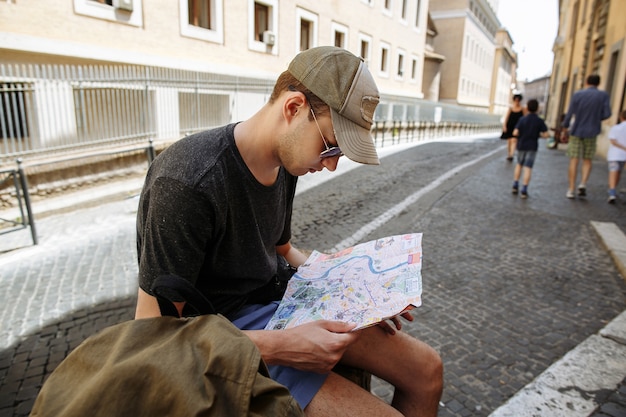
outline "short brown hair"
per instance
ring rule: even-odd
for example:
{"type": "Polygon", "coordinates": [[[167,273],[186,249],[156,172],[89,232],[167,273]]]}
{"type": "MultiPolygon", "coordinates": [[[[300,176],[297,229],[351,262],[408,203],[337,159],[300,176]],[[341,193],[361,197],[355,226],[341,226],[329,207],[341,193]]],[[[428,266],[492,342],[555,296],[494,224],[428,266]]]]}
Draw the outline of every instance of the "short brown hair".
{"type": "MultiPolygon", "coordinates": [[[[277,100],[281,93],[288,90],[301,92],[304,94],[316,115],[326,114],[330,112],[329,106],[314,94],[298,80],[288,71],[284,71],[277,80],[269,100],[272,103],[277,100]]],[[[312,119],[312,115],[308,117],[312,119]]]]}
{"type": "Polygon", "coordinates": [[[586,82],[588,85],[599,86],[600,82],[600,76],[596,74],[592,74],[587,77],[586,82]]]}

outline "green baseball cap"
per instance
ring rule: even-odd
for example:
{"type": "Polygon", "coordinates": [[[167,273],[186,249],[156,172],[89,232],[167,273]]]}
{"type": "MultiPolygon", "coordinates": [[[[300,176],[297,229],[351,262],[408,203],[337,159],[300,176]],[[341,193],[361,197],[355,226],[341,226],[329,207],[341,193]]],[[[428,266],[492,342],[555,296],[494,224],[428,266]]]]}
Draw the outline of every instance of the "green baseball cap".
{"type": "Polygon", "coordinates": [[[379,92],[372,76],[362,58],[356,56],[345,49],[332,46],[322,46],[309,49],[300,53],[293,59],[288,68],[289,72],[314,94],[327,104],[331,110],[331,117],[338,145],[346,156],[355,162],[378,165],[379,161],[371,131],[375,109],[380,99],[379,92]]]}

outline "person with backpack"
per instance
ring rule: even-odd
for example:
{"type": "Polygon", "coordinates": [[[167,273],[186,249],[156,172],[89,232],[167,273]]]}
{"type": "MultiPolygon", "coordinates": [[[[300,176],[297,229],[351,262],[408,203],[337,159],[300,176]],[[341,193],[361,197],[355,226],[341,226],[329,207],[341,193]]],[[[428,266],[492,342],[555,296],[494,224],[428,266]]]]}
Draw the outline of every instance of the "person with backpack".
{"type": "MultiPolygon", "coordinates": [[[[207,298],[216,310],[242,330],[256,345],[274,380],[286,386],[307,415],[360,416],[405,415],[436,416],[443,385],[443,368],[440,356],[431,346],[401,331],[399,317],[355,332],[351,323],[321,320],[284,330],[263,330],[277,308],[284,289],[282,258],[295,267],[303,264],[307,257],[291,244],[291,215],[298,176],[326,170],[334,171],[342,155],[362,164],[380,164],[370,131],[379,97],[378,89],[364,61],[343,48],[324,46],[300,52],[279,77],[268,102],[249,119],[189,136],[173,144],[159,155],[150,167],[140,199],[137,222],[137,244],[139,267],[139,284],[136,319],[156,317],[161,313],[153,288],[154,280],[166,274],[186,279],[207,298]],[[362,369],[387,381],[396,389],[390,405],[332,370],[339,364],[362,369]]],[[[181,299],[174,303],[182,316],[187,315],[187,304],[181,299]]],[[[412,320],[408,312],[401,317],[412,320]]]]}

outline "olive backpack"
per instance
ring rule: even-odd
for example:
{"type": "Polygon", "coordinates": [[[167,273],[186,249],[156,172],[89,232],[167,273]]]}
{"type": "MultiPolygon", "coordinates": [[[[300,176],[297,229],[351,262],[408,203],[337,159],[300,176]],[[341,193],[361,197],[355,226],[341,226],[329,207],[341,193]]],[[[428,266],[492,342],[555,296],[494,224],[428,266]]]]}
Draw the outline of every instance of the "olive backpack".
{"type": "Polygon", "coordinates": [[[167,275],[156,280],[153,290],[157,297],[163,317],[133,320],[109,327],[86,339],[62,361],[45,382],[35,401],[31,416],[101,417],[120,416],[304,416],[303,412],[287,388],[272,380],[257,348],[247,336],[221,315],[213,314],[211,304],[184,279],[167,275]],[[179,318],[172,301],[184,301],[199,313],[193,317],[179,318]]]}

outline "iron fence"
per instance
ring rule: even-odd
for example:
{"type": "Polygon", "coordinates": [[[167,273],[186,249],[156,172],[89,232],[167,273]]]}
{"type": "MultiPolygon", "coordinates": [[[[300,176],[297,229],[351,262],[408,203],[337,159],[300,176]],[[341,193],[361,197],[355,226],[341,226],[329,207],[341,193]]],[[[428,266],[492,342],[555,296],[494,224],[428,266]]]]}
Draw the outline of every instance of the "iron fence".
{"type": "Polygon", "coordinates": [[[30,227],[31,236],[34,245],[38,245],[38,240],[35,223],[32,210],[29,192],[26,176],[21,164],[21,159],[18,159],[16,168],[0,170],[0,188],[8,184],[14,189],[14,193],[19,211],[19,217],[11,219],[4,218],[0,218],[0,235],[30,227]]]}
{"type": "MultiPolygon", "coordinates": [[[[138,66],[12,65],[0,64],[0,165],[12,163],[18,158],[61,158],[73,153],[142,146],[147,147],[155,141],[172,142],[185,135],[246,118],[255,112],[269,97],[275,80],[250,78],[228,75],[172,69],[138,66]]],[[[497,116],[472,112],[461,107],[402,97],[383,96],[376,112],[375,134],[380,146],[405,138],[417,140],[428,135],[471,133],[480,130],[500,128],[497,116]]]]}

